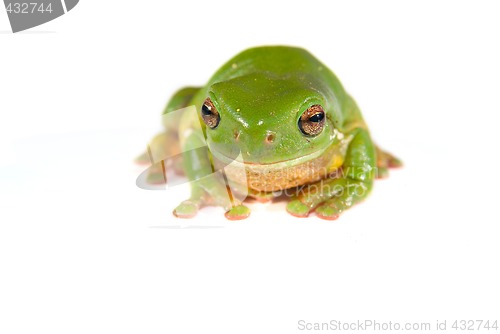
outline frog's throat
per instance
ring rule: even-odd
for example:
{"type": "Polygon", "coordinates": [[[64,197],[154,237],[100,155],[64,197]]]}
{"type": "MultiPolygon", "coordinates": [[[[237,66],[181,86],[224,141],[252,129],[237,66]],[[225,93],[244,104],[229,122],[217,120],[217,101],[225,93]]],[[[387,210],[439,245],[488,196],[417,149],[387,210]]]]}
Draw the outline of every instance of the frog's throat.
{"type": "Polygon", "coordinates": [[[213,156],[214,164],[217,170],[223,168],[227,177],[238,184],[246,186],[250,189],[260,192],[269,192],[278,191],[318,181],[332,173],[342,166],[345,155],[345,145],[333,145],[301,157],[274,163],[265,164],[247,163],[231,159],[216,151],[211,151],[213,156]]]}

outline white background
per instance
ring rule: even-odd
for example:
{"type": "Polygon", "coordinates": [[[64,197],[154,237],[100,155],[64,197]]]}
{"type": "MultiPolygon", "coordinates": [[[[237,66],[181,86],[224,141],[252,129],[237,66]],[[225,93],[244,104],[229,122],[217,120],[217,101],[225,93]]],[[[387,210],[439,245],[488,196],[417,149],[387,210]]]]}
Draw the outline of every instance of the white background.
{"type": "Polygon", "coordinates": [[[298,333],[298,321],[316,322],[360,320],[427,322],[461,319],[499,319],[499,293],[498,145],[500,73],[500,8],[495,1],[344,1],[232,2],[206,1],[83,1],[61,18],[22,33],[11,34],[6,13],[0,9],[0,333],[298,333]],[[131,162],[161,125],[159,115],[170,94],[183,85],[202,85],[223,62],[244,48],[266,44],[287,44],[305,47],[331,68],[358,102],[378,144],[402,158],[406,166],[377,184],[369,199],[334,222],[290,217],[282,204],[254,204],[251,218],[241,222],[226,222],[221,209],[206,209],[191,221],[176,220],[170,212],[186,194],[173,191],[144,191],[134,185],[140,169],[131,162]]]}

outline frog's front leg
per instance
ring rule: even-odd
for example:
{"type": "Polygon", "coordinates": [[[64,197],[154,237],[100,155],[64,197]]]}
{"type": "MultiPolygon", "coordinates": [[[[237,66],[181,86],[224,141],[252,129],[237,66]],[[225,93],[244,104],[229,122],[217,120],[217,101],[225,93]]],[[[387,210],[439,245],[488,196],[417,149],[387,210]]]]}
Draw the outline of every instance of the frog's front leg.
{"type": "Polygon", "coordinates": [[[357,129],[353,139],[348,148],[344,163],[336,178],[325,179],[313,184],[306,186],[295,199],[288,203],[287,210],[290,214],[300,217],[306,217],[311,211],[315,210],[318,217],[331,220],[338,218],[339,214],[365,198],[371,190],[375,173],[376,160],[375,159],[375,149],[371,139],[367,130],[363,129],[357,129]]]}
{"type": "Polygon", "coordinates": [[[231,220],[237,220],[247,218],[251,211],[245,206],[235,202],[236,200],[230,196],[224,175],[221,171],[214,171],[211,163],[210,154],[207,147],[204,144],[204,139],[197,133],[190,134],[184,144],[184,169],[191,184],[191,195],[189,199],[184,201],[173,210],[174,215],[181,218],[190,218],[196,215],[199,209],[204,206],[220,206],[226,211],[225,216],[231,220]]]}

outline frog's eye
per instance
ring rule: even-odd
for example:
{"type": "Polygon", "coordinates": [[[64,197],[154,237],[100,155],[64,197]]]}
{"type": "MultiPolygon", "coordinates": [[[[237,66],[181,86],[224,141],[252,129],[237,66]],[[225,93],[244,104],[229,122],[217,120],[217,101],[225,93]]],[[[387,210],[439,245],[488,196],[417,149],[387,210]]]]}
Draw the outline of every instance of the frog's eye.
{"type": "Polygon", "coordinates": [[[308,136],[315,136],[322,132],[325,122],[325,113],[321,105],[313,105],[306,110],[302,115],[299,120],[298,124],[299,128],[302,132],[304,134],[308,136]]]}
{"type": "Polygon", "coordinates": [[[201,116],[203,120],[208,127],[212,129],[215,129],[218,125],[220,121],[220,116],[213,103],[210,98],[207,98],[204,102],[202,107],[201,110],[201,116]]]}

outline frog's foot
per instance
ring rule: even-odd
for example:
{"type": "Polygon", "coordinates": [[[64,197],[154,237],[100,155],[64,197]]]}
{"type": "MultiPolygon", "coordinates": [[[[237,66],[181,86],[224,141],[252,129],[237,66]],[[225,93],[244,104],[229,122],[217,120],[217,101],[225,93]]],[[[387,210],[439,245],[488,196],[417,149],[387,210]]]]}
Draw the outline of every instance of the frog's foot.
{"type": "Polygon", "coordinates": [[[231,198],[227,188],[223,183],[222,174],[217,173],[191,182],[191,195],[189,199],[184,201],[174,209],[173,213],[176,217],[185,218],[191,218],[195,216],[201,208],[208,206],[213,206],[222,207],[226,211],[225,215],[227,219],[234,220],[246,219],[250,214],[250,210],[235,198],[231,198]]]}
{"type": "Polygon", "coordinates": [[[272,201],[272,198],[255,198],[256,201],[260,203],[268,203],[272,201]]]}
{"type": "MultiPolygon", "coordinates": [[[[195,216],[198,212],[200,207],[200,203],[192,200],[184,201],[174,209],[173,213],[176,217],[181,218],[191,218],[195,216]]],[[[248,218],[250,214],[250,209],[243,205],[239,205],[231,208],[225,213],[225,217],[229,220],[240,220],[248,218]]]]}
{"type": "Polygon", "coordinates": [[[228,211],[225,213],[225,217],[230,220],[240,220],[248,218],[250,214],[250,209],[247,207],[243,205],[239,205],[233,207],[228,211]]]}
{"type": "MultiPolygon", "coordinates": [[[[327,201],[320,205],[314,210],[317,216],[322,219],[329,220],[336,220],[339,216],[342,210],[338,205],[334,199],[327,201]]],[[[294,200],[289,202],[287,206],[287,211],[294,216],[302,218],[307,217],[312,210],[310,207],[303,203],[299,200],[294,200]]]]}
{"type": "Polygon", "coordinates": [[[286,208],[287,212],[294,216],[302,218],[308,216],[311,209],[310,207],[303,203],[299,200],[293,200],[288,203],[286,208]]]}
{"type": "Polygon", "coordinates": [[[313,210],[319,218],[330,220],[334,220],[338,218],[341,213],[362,200],[366,197],[370,190],[373,182],[371,180],[363,181],[350,178],[334,179],[310,185],[309,187],[305,188],[299,197],[294,199],[287,204],[287,211],[291,214],[298,217],[307,217],[313,210]]]}
{"type": "Polygon", "coordinates": [[[402,166],[402,161],[391,154],[383,150],[376,146],[376,150],[377,160],[376,162],[377,166],[377,178],[381,179],[382,178],[387,178],[389,175],[389,168],[398,168],[402,166]]]}
{"type": "Polygon", "coordinates": [[[275,196],[274,193],[270,192],[256,191],[257,190],[248,189],[248,197],[249,197],[261,203],[266,203],[272,201],[275,196]]]}
{"type": "Polygon", "coordinates": [[[315,209],[316,216],[322,219],[329,220],[334,220],[338,219],[339,216],[343,210],[342,209],[338,204],[336,200],[332,198],[332,200],[327,201],[322,204],[315,209]]]}
{"type": "Polygon", "coordinates": [[[181,218],[190,218],[194,217],[197,213],[199,209],[199,203],[196,202],[191,200],[187,200],[185,201],[184,201],[174,209],[173,213],[176,217],[181,218]]]}

